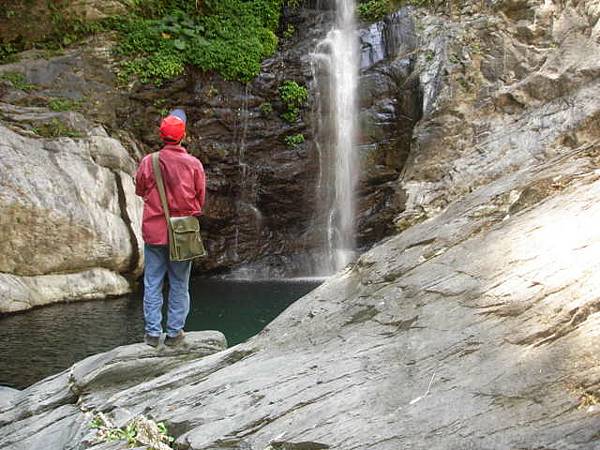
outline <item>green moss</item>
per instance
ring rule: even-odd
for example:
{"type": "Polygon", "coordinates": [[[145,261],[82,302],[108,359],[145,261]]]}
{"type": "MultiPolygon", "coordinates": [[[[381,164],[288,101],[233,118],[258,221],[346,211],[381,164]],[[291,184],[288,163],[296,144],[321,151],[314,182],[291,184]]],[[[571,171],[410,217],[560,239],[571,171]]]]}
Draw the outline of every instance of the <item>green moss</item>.
{"type": "Polygon", "coordinates": [[[288,147],[294,148],[305,142],[305,138],[303,134],[299,133],[299,134],[290,135],[290,136],[285,136],[284,141],[288,147]]]}
{"type": "Polygon", "coordinates": [[[11,43],[2,43],[0,46],[0,64],[6,64],[18,61],[18,57],[17,54],[19,50],[17,46],[11,43]]]}
{"type": "Polygon", "coordinates": [[[80,108],[82,104],[82,100],[74,100],[62,98],[53,98],[48,101],[48,107],[53,111],[67,111],[76,110],[80,108]]]}
{"type": "Polygon", "coordinates": [[[263,116],[268,116],[273,112],[273,108],[271,103],[269,102],[265,102],[260,105],[259,108],[260,111],[263,116]]]}
{"type": "Polygon", "coordinates": [[[296,30],[296,29],[293,24],[288,24],[283,34],[284,39],[289,39],[295,34],[296,30]]]}
{"type": "Polygon", "coordinates": [[[188,2],[171,0],[153,8],[161,17],[137,16],[121,25],[121,41],[117,48],[118,53],[125,58],[121,72],[121,78],[130,79],[135,76],[144,82],[152,82],[159,84],[182,73],[187,63],[207,71],[216,71],[229,80],[249,81],[259,74],[261,61],[275,52],[278,42],[274,32],[279,23],[281,0],[255,0],[250,2],[242,0],[205,0],[201,15],[190,7],[195,1],[188,2]]]}
{"type": "Polygon", "coordinates": [[[25,77],[23,73],[18,72],[14,72],[6,72],[0,73],[0,79],[7,81],[15,88],[21,90],[28,92],[36,88],[36,86],[27,82],[25,77]]]}
{"type": "Polygon", "coordinates": [[[301,107],[305,105],[308,98],[308,90],[294,81],[285,80],[279,88],[279,95],[287,110],[282,114],[282,118],[288,122],[293,123],[297,121],[299,117],[301,107]]]}
{"type": "Polygon", "coordinates": [[[392,12],[396,9],[406,5],[412,5],[422,7],[433,4],[433,0],[362,0],[357,7],[357,13],[360,19],[364,21],[371,22],[379,21],[386,15],[392,12]]]}
{"type": "Polygon", "coordinates": [[[65,137],[77,138],[82,137],[81,133],[73,129],[68,125],[63,122],[57,118],[53,118],[50,122],[44,123],[35,124],[32,129],[36,134],[42,137],[50,138],[65,137]]]}

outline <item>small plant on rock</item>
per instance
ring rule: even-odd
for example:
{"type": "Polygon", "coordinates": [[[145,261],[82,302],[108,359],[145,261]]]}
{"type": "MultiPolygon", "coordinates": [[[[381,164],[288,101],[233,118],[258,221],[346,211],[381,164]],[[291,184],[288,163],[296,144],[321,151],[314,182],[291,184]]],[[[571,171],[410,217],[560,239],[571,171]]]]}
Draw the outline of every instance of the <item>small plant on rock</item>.
{"type": "Polygon", "coordinates": [[[48,106],[51,110],[56,112],[65,111],[77,110],[81,107],[82,101],[80,100],[74,100],[62,98],[53,98],[48,101],[48,106]]]}
{"type": "Polygon", "coordinates": [[[90,423],[89,427],[96,430],[96,443],[111,442],[121,440],[126,441],[129,447],[134,447],[140,444],[155,450],[170,450],[174,447],[170,445],[175,441],[174,437],[170,436],[166,426],[163,422],[157,423],[142,416],[137,417],[128,422],[126,426],[120,428],[115,426],[109,418],[101,413],[97,413],[90,423]]]}
{"type": "Polygon", "coordinates": [[[285,80],[279,88],[279,95],[287,110],[282,114],[282,118],[288,122],[293,123],[297,121],[299,117],[301,107],[304,106],[308,98],[308,90],[294,81],[285,80]]]}
{"type": "Polygon", "coordinates": [[[15,88],[21,90],[28,92],[35,89],[36,85],[28,83],[26,79],[24,74],[19,72],[5,72],[0,74],[0,79],[7,81],[15,88]]]}
{"type": "Polygon", "coordinates": [[[273,112],[273,108],[271,103],[269,102],[265,102],[260,105],[259,108],[260,111],[263,116],[268,116],[273,112]]]}
{"type": "Polygon", "coordinates": [[[284,140],[287,146],[293,148],[294,148],[305,142],[305,138],[303,134],[299,133],[298,134],[290,135],[291,136],[286,136],[284,140]]]}
{"type": "Polygon", "coordinates": [[[368,0],[360,3],[357,8],[357,12],[360,19],[368,22],[372,22],[380,20],[387,14],[391,11],[392,4],[390,0],[368,0]]]}
{"type": "Polygon", "coordinates": [[[83,136],[79,131],[73,129],[68,125],[61,121],[59,118],[55,117],[49,122],[36,124],[32,127],[32,131],[38,135],[42,137],[49,138],[66,137],[75,138],[79,138],[83,136]]]}
{"type": "Polygon", "coordinates": [[[295,34],[296,30],[295,26],[291,24],[288,24],[283,34],[284,39],[289,39],[295,34]]]}

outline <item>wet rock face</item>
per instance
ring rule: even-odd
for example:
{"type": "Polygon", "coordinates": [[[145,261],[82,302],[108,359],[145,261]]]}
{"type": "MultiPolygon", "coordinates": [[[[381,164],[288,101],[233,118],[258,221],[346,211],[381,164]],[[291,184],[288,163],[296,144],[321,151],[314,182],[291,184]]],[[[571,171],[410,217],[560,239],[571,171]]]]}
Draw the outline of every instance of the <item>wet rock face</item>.
{"type": "MultiPolygon", "coordinates": [[[[289,124],[280,117],[286,111],[277,91],[285,80],[293,80],[310,88],[312,84],[311,55],[317,44],[333,26],[331,5],[316,4],[286,16],[285,23],[293,25],[295,32],[280,42],[280,51],[272,58],[264,62],[261,73],[254,81],[244,86],[210,74],[195,73],[160,90],[140,87],[131,94],[133,105],[118,112],[119,119],[132,134],[140,136],[148,151],[160,148],[154,128],[159,119],[157,105],[180,105],[186,108],[189,120],[187,148],[203,162],[208,178],[207,204],[203,224],[210,256],[197,265],[199,271],[217,272],[244,267],[245,273],[261,276],[300,276],[310,274],[315,265],[311,258],[323,241],[323,227],[316,227],[319,156],[314,140],[312,123],[317,119],[308,101],[297,122],[289,124]],[[286,145],[285,138],[299,133],[304,134],[305,142],[295,147],[286,145]]],[[[393,231],[393,218],[404,209],[404,196],[393,187],[409,152],[412,130],[420,115],[420,91],[413,75],[414,57],[408,56],[415,47],[415,26],[409,12],[404,11],[361,31],[364,55],[361,73],[361,151],[362,171],[359,189],[359,245],[365,248],[393,231]]]]}
{"type": "MultiPolygon", "coordinates": [[[[10,88],[0,91],[3,102],[26,107],[47,107],[54,98],[73,102],[86,119],[102,123],[110,134],[121,141],[136,161],[144,154],[161,148],[156,130],[162,114],[177,105],[186,108],[189,121],[187,149],[203,162],[207,173],[208,187],[207,203],[202,225],[210,256],[197,263],[196,271],[213,273],[244,268],[246,274],[260,276],[307,276],[315,267],[312,255],[322,246],[324,227],[314,223],[318,214],[317,183],[320,169],[318,153],[313,138],[311,99],[302,110],[298,121],[291,124],[280,118],[285,111],[277,90],[285,80],[294,80],[310,89],[312,78],[310,54],[333,25],[333,2],[319,1],[300,9],[286,9],[282,30],[291,25],[294,32],[281,39],[279,53],[264,62],[260,76],[248,85],[226,81],[213,74],[190,72],[187,76],[160,87],[134,85],[128,90],[116,88],[116,81],[110,67],[115,65],[110,52],[113,43],[107,35],[90,39],[85,46],[48,59],[30,51],[21,62],[5,66],[5,70],[21,73],[33,89],[26,91],[10,88]],[[306,142],[295,146],[286,145],[285,138],[302,133],[306,142]]],[[[393,231],[393,218],[404,209],[404,195],[395,189],[394,184],[408,153],[412,129],[419,114],[418,86],[409,80],[415,62],[405,54],[414,46],[414,25],[409,14],[401,13],[362,31],[363,49],[371,53],[364,58],[361,83],[361,123],[364,131],[361,137],[361,157],[363,168],[359,189],[359,245],[364,248],[393,231]]],[[[78,7],[92,11],[97,2],[77,2],[78,7]]],[[[82,127],[72,122],[75,131],[82,127]]]]}
{"type": "Polygon", "coordinates": [[[405,209],[405,195],[397,186],[397,180],[410,152],[413,128],[421,116],[421,88],[414,74],[417,43],[415,16],[411,10],[403,9],[368,27],[360,30],[361,48],[361,76],[359,82],[360,116],[360,146],[362,174],[359,190],[358,244],[363,247],[377,241],[393,232],[393,218],[405,209]]]}

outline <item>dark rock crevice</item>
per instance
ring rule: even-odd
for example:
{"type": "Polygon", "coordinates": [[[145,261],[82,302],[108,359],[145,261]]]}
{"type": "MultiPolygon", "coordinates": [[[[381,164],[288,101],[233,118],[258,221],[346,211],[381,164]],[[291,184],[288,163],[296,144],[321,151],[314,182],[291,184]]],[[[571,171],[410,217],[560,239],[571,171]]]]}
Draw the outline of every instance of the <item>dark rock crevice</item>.
{"type": "Polygon", "coordinates": [[[134,230],[139,224],[134,222],[130,216],[128,210],[128,201],[123,187],[122,174],[115,170],[111,170],[114,177],[117,189],[118,200],[121,217],[127,228],[130,240],[131,252],[129,264],[125,274],[128,276],[130,283],[135,283],[139,275],[139,270],[141,254],[140,244],[137,236],[134,230]]]}

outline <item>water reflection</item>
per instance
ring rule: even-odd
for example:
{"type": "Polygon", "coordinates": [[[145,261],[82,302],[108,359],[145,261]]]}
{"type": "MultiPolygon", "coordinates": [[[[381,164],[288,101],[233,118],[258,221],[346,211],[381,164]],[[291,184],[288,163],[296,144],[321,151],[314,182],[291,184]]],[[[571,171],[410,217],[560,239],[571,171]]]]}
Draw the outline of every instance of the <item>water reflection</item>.
{"type": "MultiPolygon", "coordinates": [[[[93,354],[106,351],[118,346],[141,341],[143,334],[142,293],[128,297],[110,300],[55,305],[16,315],[0,318],[0,384],[22,388],[52,374],[63,370],[75,362],[93,354]]],[[[312,280],[266,281],[258,282],[194,279],[191,286],[192,296],[192,305],[186,328],[191,331],[214,329],[221,331],[226,335],[230,345],[234,345],[256,334],[290,304],[317,286],[320,282],[312,280]]]]}

